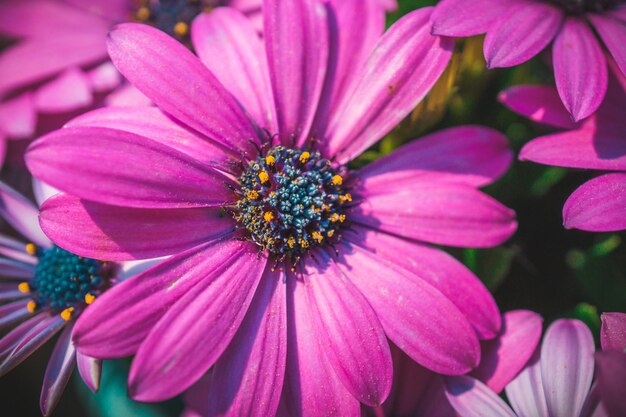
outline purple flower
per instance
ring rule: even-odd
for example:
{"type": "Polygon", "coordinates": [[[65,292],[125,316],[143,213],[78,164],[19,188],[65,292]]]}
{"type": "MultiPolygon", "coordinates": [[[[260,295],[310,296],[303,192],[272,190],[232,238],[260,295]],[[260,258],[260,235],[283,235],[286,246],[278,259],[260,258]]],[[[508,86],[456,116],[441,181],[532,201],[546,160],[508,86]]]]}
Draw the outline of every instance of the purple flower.
{"type": "Polygon", "coordinates": [[[527,61],[543,50],[552,42],[552,61],[559,96],[574,120],[579,121],[594,113],[603,100],[607,89],[607,60],[611,64],[617,63],[616,74],[626,75],[626,6],[619,0],[442,0],[432,15],[433,33],[439,35],[461,37],[485,33],[484,54],[489,68],[515,66],[527,61]],[[609,56],[605,56],[601,41],[606,48],[609,56]],[[594,31],[599,35],[600,40],[595,36],[594,31]]]}
{"type": "Polygon", "coordinates": [[[501,93],[500,100],[510,109],[535,121],[559,128],[568,130],[539,137],[526,144],[520,153],[519,158],[549,165],[577,168],[614,171],[618,172],[603,175],[586,182],[570,195],[563,208],[564,227],[593,231],[613,231],[626,229],[626,218],[622,215],[626,209],[626,151],[626,121],[623,116],[623,110],[626,105],[626,93],[616,84],[609,92],[605,101],[596,114],[582,122],[572,123],[553,88],[539,86],[515,86],[501,93]]]}
{"type": "Polygon", "coordinates": [[[26,161],[38,177],[68,193],[47,200],[41,216],[44,231],[62,247],[98,259],[125,260],[174,255],[160,265],[111,289],[86,311],[75,328],[74,339],[83,353],[102,358],[136,355],[130,372],[129,391],[136,400],[157,401],[182,393],[212,368],[212,384],[207,396],[211,414],[248,415],[359,415],[359,402],[377,406],[387,397],[392,381],[392,360],[387,338],[423,366],[443,374],[463,374],[479,364],[480,339],[495,338],[501,326],[499,312],[489,292],[465,266],[427,243],[457,246],[486,247],[504,242],[517,228],[513,212],[477,189],[493,181],[506,170],[512,157],[505,137],[490,129],[466,125],[426,136],[355,172],[345,165],[385,135],[417,105],[444,70],[452,54],[452,40],[430,35],[429,7],[404,16],[383,35],[384,19],[374,1],[344,0],[331,4],[315,1],[269,1],[264,2],[264,43],[242,15],[231,9],[218,9],[195,20],[191,37],[200,59],[170,37],[146,25],[121,24],[109,34],[110,56],[119,70],[159,108],[106,108],[87,114],[32,144],[26,161]],[[213,42],[226,36],[230,42],[213,42]]]}
{"type": "MultiPolygon", "coordinates": [[[[512,417],[519,416],[548,417],[580,417],[594,415],[598,406],[597,398],[590,393],[594,371],[594,342],[592,334],[584,324],[578,320],[562,319],[556,321],[548,328],[541,346],[525,369],[511,382],[506,386],[506,394],[511,404],[512,409],[488,387],[476,379],[464,376],[446,378],[446,394],[454,409],[463,417],[512,417]]],[[[621,386],[623,392],[623,380],[621,386]]]]}
{"type": "Polygon", "coordinates": [[[595,356],[596,362],[596,373],[598,393],[604,407],[611,417],[617,417],[626,415],[626,405],[624,401],[624,392],[626,388],[626,313],[615,312],[602,314],[601,340],[602,352],[596,352],[595,356]]]}

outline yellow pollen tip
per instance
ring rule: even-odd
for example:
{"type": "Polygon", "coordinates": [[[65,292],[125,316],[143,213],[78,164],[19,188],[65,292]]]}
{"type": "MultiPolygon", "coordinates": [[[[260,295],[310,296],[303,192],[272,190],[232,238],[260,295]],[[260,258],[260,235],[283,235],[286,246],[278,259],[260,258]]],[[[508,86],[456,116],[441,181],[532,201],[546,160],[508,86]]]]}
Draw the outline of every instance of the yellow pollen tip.
{"type": "Polygon", "coordinates": [[[28,283],[27,282],[23,282],[18,285],[18,290],[21,292],[26,294],[30,292],[30,287],[28,283]]]}
{"type": "Polygon", "coordinates": [[[291,237],[289,237],[289,239],[287,241],[288,246],[291,248],[293,248],[294,247],[296,242],[295,238],[291,237]]]}
{"type": "Polygon", "coordinates": [[[300,162],[304,164],[305,163],[307,162],[310,157],[310,153],[306,151],[304,153],[303,151],[299,158],[300,162]]]}
{"type": "Polygon", "coordinates": [[[342,214],[342,215],[339,216],[340,223],[341,221],[343,224],[344,220],[345,222],[346,216],[342,214]]]}
{"type": "Polygon", "coordinates": [[[265,171],[261,171],[258,175],[259,178],[262,184],[266,183],[269,179],[269,174],[265,171]]]}
{"type": "Polygon", "coordinates": [[[274,216],[272,212],[265,212],[264,214],[264,218],[266,222],[269,222],[274,219],[274,216]]]}
{"type": "Polygon", "coordinates": [[[31,255],[35,255],[37,250],[37,249],[36,245],[32,243],[28,243],[26,246],[26,252],[31,255]]]}
{"type": "Polygon", "coordinates": [[[254,190],[251,190],[247,192],[247,198],[252,200],[256,200],[259,196],[258,192],[254,190]]]}
{"type": "Polygon", "coordinates": [[[189,30],[189,25],[184,22],[177,22],[174,27],[173,30],[176,35],[180,37],[186,36],[188,34],[189,30]]]}
{"type": "Polygon", "coordinates": [[[26,307],[29,313],[33,313],[35,310],[37,306],[37,304],[36,302],[31,300],[27,303],[26,307]]]}
{"type": "Polygon", "coordinates": [[[271,166],[275,164],[275,159],[272,155],[268,155],[265,159],[266,164],[271,166]]]}
{"type": "Polygon", "coordinates": [[[92,294],[88,293],[85,296],[84,301],[85,299],[85,303],[89,305],[90,304],[94,301],[96,297],[92,294]]]}
{"type": "Polygon", "coordinates": [[[312,233],[312,237],[319,243],[321,243],[323,239],[323,235],[320,233],[316,231],[312,233]]]}
{"type": "Polygon", "coordinates": [[[71,307],[67,308],[60,313],[61,318],[66,321],[67,321],[71,320],[73,311],[74,311],[74,307],[71,307]]]}
{"type": "Polygon", "coordinates": [[[333,184],[337,185],[341,185],[343,181],[343,178],[339,175],[334,175],[332,178],[332,180],[333,184]]]}
{"type": "Polygon", "coordinates": [[[141,21],[145,21],[149,18],[151,13],[149,8],[145,6],[141,6],[137,11],[135,15],[137,20],[141,21]]]}
{"type": "Polygon", "coordinates": [[[330,238],[334,235],[335,231],[336,230],[332,229],[327,232],[327,236],[330,238]]]}
{"type": "Polygon", "coordinates": [[[333,213],[330,217],[331,218],[329,218],[331,222],[337,222],[339,219],[339,215],[337,213],[333,213]]]}
{"type": "Polygon", "coordinates": [[[308,240],[301,240],[300,243],[301,247],[305,249],[309,247],[309,243],[308,240]]]}

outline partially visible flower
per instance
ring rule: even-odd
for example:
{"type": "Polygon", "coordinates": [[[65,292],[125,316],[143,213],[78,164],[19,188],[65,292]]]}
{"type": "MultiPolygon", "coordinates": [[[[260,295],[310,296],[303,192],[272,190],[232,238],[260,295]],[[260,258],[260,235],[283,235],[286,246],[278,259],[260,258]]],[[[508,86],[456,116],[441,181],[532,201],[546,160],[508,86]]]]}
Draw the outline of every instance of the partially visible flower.
{"type": "Polygon", "coordinates": [[[534,139],[524,146],[519,155],[519,160],[527,160],[549,165],[574,168],[582,168],[617,172],[599,176],[586,182],[570,195],[563,207],[564,227],[596,232],[626,230],[626,138],[626,119],[623,112],[626,107],[626,93],[615,84],[608,93],[605,101],[596,114],[582,122],[573,124],[553,88],[541,86],[514,86],[501,93],[499,100],[512,110],[535,121],[566,130],[562,132],[550,134],[534,139]]]}
{"type": "Polygon", "coordinates": [[[626,416],[626,401],[624,401],[624,395],[626,392],[626,314],[618,312],[602,314],[601,340],[602,352],[596,352],[595,356],[596,360],[596,369],[597,387],[598,393],[603,405],[610,417],[619,417],[626,416]]]}
{"type": "MultiPolygon", "coordinates": [[[[578,320],[560,319],[553,323],[546,332],[541,347],[521,373],[507,385],[505,390],[512,409],[490,388],[475,378],[464,376],[446,378],[446,394],[451,404],[461,417],[528,417],[585,417],[594,415],[601,406],[594,397],[592,389],[594,370],[594,342],[592,334],[586,325],[578,320]]],[[[624,381],[620,381],[618,387],[623,391],[624,381]]]]}
{"type": "Polygon", "coordinates": [[[432,16],[433,34],[458,37],[472,36],[485,33],[484,54],[489,68],[515,66],[527,61],[552,43],[552,61],[557,87],[561,100],[576,122],[595,112],[603,100],[607,89],[607,60],[602,42],[614,60],[622,74],[626,76],[626,7],[623,0],[441,0],[432,16]],[[594,31],[599,35],[600,41],[594,31]]]}

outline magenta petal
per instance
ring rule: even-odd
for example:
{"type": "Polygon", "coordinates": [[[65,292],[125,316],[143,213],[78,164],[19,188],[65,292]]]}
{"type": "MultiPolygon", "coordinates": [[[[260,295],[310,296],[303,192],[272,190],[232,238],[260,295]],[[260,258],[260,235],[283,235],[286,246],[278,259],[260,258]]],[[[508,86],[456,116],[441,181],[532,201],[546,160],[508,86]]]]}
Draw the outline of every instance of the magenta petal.
{"type": "Polygon", "coordinates": [[[35,97],[36,106],[39,111],[46,112],[67,112],[89,106],[93,102],[91,85],[88,76],[78,68],[70,68],[61,74],[55,79],[47,83],[37,90],[35,97]]]}
{"type": "Polygon", "coordinates": [[[4,219],[8,221],[13,227],[25,237],[34,243],[46,247],[50,245],[50,241],[43,233],[38,223],[38,209],[27,199],[3,183],[0,183],[0,213],[4,219]]]}
{"type": "Polygon", "coordinates": [[[556,6],[539,2],[521,2],[511,5],[508,9],[488,31],[484,43],[484,54],[489,68],[515,66],[527,61],[543,50],[552,40],[560,29],[565,16],[562,10],[556,6]]]}
{"type": "Polygon", "coordinates": [[[263,4],[264,36],[271,82],[276,109],[278,130],[282,143],[289,144],[294,142],[301,145],[306,140],[317,109],[327,70],[329,50],[328,12],[324,3],[314,0],[297,1],[265,0],[263,4]]]}
{"type": "Polygon", "coordinates": [[[139,106],[150,106],[154,103],[147,97],[130,83],[126,83],[114,91],[105,98],[104,103],[108,106],[118,106],[122,107],[139,106]]]}
{"type": "Polygon", "coordinates": [[[102,370],[102,361],[84,354],[77,350],[77,360],[78,370],[82,379],[92,392],[97,393],[99,389],[102,370]]]}
{"type": "Polygon", "coordinates": [[[601,331],[601,342],[602,350],[613,350],[624,351],[626,348],[626,313],[616,312],[608,312],[601,315],[602,324],[601,331]]]}
{"type": "Polygon", "coordinates": [[[32,93],[27,92],[14,98],[0,103],[0,132],[7,135],[10,139],[19,139],[30,138],[35,134],[37,119],[34,97],[32,93]]]}
{"type": "Polygon", "coordinates": [[[601,47],[594,34],[585,21],[571,17],[566,19],[562,29],[557,36],[552,49],[554,70],[557,88],[564,105],[576,121],[582,120],[595,112],[603,100],[607,89],[608,77],[606,60],[601,47]]]}
{"type": "Polygon", "coordinates": [[[272,132],[277,132],[275,110],[269,76],[269,70],[264,45],[259,35],[245,16],[233,8],[220,7],[208,13],[201,14],[193,21],[191,33],[193,44],[196,52],[202,61],[222,84],[235,96],[258,125],[272,132]]]}
{"type": "Polygon", "coordinates": [[[446,395],[455,410],[463,417],[517,417],[501,398],[488,387],[478,380],[465,376],[445,377],[446,395]]]}
{"type": "Polygon", "coordinates": [[[626,403],[624,400],[624,386],[626,379],[626,352],[608,351],[610,352],[597,352],[595,356],[597,367],[597,388],[604,408],[608,411],[609,416],[613,416],[617,417],[626,415],[626,403]]]}
{"type": "Polygon", "coordinates": [[[31,314],[26,307],[26,300],[18,300],[7,304],[0,305],[0,330],[11,326],[16,323],[20,322],[31,314]]]}
{"type": "Polygon", "coordinates": [[[211,367],[225,350],[237,331],[247,311],[265,267],[266,259],[258,257],[258,248],[250,243],[237,242],[240,245],[211,270],[205,270],[206,275],[196,286],[185,294],[172,306],[152,329],[140,347],[131,368],[129,379],[129,394],[135,399],[141,401],[159,401],[177,395],[189,387],[211,367]]]}
{"type": "Polygon", "coordinates": [[[376,184],[363,190],[364,199],[358,207],[351,215],[351,220],[374,228],[412,239],[445,245],[463,247],[488,247],[500,244],[508,239],[516,229],[515,213],[492,198],[470,186],[463,184],[438,181],[415,181],[411,183],[404,182],[397,187],[392,184],[376,184]]]}
{"type": "Polygon", "coordinates": [[[579,126],[578,124],[573,122],[571,116],[564,106],[556,90],[552,87],[537,85],[517,85],[509,88],[501,92],[498,96],[499,101],[513,111],[536,122],[550,125],[555,127],[567,129],[573,129],[579,126]]]}
{"type": "Polygon", "coordinates": [[[109,54],[116,67],[129,81],[149,98],[162,110],[211,139],[235,151],[255,150],[251,143],[258,140],[254,127],[236,100],[204,65],[181,43],[158,30],[146,25],[128,23],[116,26],[109,34],[108,42],[109,54]]]}
{"type": "Polygon", "coordinates": [[[539,314],[526,310],[518,310],[505,313],[501,333],[496,339],[482,342],[481,364],[470,374],[483,382],[496,393],[500,393],[505,387],[525,366],[534,352],[541,337],[543,320],[539,314]]]}
{"type": "Polygon", "coordinates": [[[318,338],[331,365],[347,389],[362,403],[372,406],[380,405],[387,397],[391,388],[393,370],[390,350],[380,322],[372,308],[361,293],[339,269],[331,258],[321,251],[307,264],[305,282],[311,306],[316,320],[318,338]]]}
{"type": "Polygon", "coordinates": [[[168,146],[132,133],[107,128],[78,126],[58,130],[34,142],[29,148],[25,159],[30,171],[39,178],[49,184],[79,197],[106,204],[143,208],[180,208],[210,206],[220,206],[236,198],[224,184],[228,179],[212,168],[168,146]]]}
{"type": "Polygon", "coordinates": [[[473,0],[471,3],[466,0],[441,0],[433,12],[431,19],[433,34],[439,35],[463,37],[476,35],[487,32],[494,22],[497,22],[510,6],[510,2],[498,0],[473,0]]]}
{"type": "Polygon", "coordinates": [[[590,231],[616,231],[626,229],[626,217],[622,215],[626,209],[626,174],[620,173],[603,175],[588,181],[582,185],[572,193],[565,203],[563,209],[564,227],[590,231]]]}
{"type": "Polygon", "coordinates": [[[541,373],[540,352],[541,348],[537,348],[533,356],[526,367],[506,386],[506,393],[513,408],[519,417],[549,417],[544,391],[541,373]]]}
{"type": "Polygon", "coordinates": [[[203,396],[204,401],[208,400],[209,407],[206,416],[239,416],[262,417],[275,415],[280,399],[285,374],[287,347],[286,292],[285,273],[266,271],[262,278],[252,303],[245,318],[231,343],[214,367],[211,388],[203,396]]]}
{"type": "Polygon", "coordinates": [[[88,81],[93,91],[100,93],[109,91],[119,86],[122,81],[121,75],[110,61],[104,63],[87,72],[88,81]]]}
{"type": "Polygon", "coordinates": [[[76,352],[71,342],[72,325],[68,325],[61,334],[55,345],[54,349],[50,357],[43,381],[40,402],[41,411],[44,416],[48,416],[55,408],[71,375],[75,365],[76,352]]]}
{"type": "Polygon", "coordinates": [[[479,363],[480,349],[475,332],[467,320],[457,307],[440,292],[420,278],[394,265],[394,263],[354,244],[342,243],[339,251],[345,255],[338,263],[343,272],[356,286],[366,298],[376,313],[388,337],[401,349],[418,363],[436,372],[444,374],[464,374],[479,363]]]}
{"type": "Polygon", "coordinates": [[[233,229],[232,219],[223,217],[220,208],[162,209],[141,209],[112,206],[81,200],[72,196],[61,194],[47,200],[42,207],[40,222],[45,232],[59,245],[74,253],[95,259],[118,260],[148,259],[172,254],[221,237],[233,229]],[[74,233],[78,229],[82,233],[74,233]]]}
{"type": "Polygon", "coordinates": [[[546,332],[541,351],[541,373],[549,415],[553,417],[564,417],[579,416],[590,388],[594,372],[594,360],[593,356],[595,348],[592,334],[585,324],[577,320],[561,319],[553,323],[546,332]]]}
{"type": "Polygon", "coordinates": [[[127,0],[93,0],[87,3],[83,0],[64,0],[64,2],[71,4],[88,12],[114,21],[126,20],[131,12],[133,3],[131,3],[127,0]]]}
{"type": "Polygon", "coordinates": [[[4,335],[0,340],[0,360],[4,359],[7,355],[11,353],[15,347],[29,331],[49,316],[47,313],[39,313],[20,324],[4,335]]]}
{"type": "Polygon", "coordinates": [[[626,76],[626,49],[624,45],[626,41],[626,22],[602,15],[589,13],[587,16],[602,39],[605,45],[611,54],[622,73],[622,75],[626,76]]]}
{"type": "Polygon", "coordinates": [[[354,75],[357,79],[354,90],[349,99],[343,103],[343,107],[335,110],[328,129],[329,142],[327,146],[330,154],[336,156],[339,162],[346,162],[354,158],[381,138],[400,122],[419,102],[429,91],[446,67],[450,59],[453,47],[452,39],[431,36],[428,21],[432,8],[422,8],[407,15],[400,19],[382,36],[362,69],[354,75]]]}

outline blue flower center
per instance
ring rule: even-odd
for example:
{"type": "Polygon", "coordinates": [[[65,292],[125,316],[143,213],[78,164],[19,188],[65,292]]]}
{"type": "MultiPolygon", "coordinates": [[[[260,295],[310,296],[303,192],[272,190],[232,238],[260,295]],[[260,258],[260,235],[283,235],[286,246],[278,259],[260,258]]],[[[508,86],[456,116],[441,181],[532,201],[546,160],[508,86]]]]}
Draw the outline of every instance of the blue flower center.
{"type": "Polygon", "coordinates": [[[286,260],[295,265],[302,256],[315,247],[335,243],[340,237],[340,231],[346,220],[346,212],[352,201],[352,196],[347,192],[343,173],[333,167],[331,162],[321,156],[319,152],[275,146],[264,154],[247,163],[239,180],[240,185],[239,198],[233,212],[234,217],[251,241],[270,253],[278,263],[286,260]]]}
{"type": "Polygon", "coordinates": [[[573,14],[582,14],[588,12],[600,12],[612,9],[625,2],[625,0],[547,0],[561,7],[568,13],[573,14]]]}

